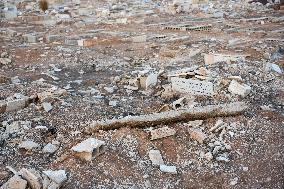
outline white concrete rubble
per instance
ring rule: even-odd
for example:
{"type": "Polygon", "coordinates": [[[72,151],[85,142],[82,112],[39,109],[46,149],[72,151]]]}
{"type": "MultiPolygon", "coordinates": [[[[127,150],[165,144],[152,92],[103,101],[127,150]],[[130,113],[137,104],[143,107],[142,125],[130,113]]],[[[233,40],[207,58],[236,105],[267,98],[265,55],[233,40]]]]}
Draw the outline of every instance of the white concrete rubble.
{"type": "Polygon", "coordinates": [[[228,91],[233,94],[242,96],[243,97],[247,96],[250,92],[251,91],[251,87],[245,84],[241,84],[236,81],[237,80],[232,80],[228,88],[228,91]]]}
{"type": "Polygon", "coordinates": [[[195,80],[193,79],[188,79],[176,77],[172,77],[171,80],[172,86],[172,90],[178,92],[182,93],[186,93],[194,95],[199,95],[212,96],[214,92],[213,87],[213,82],[195,80]]]}
{"type": "Polygon", "coordinates": [[[162,156],[159,150],[150,150],[149,153],[149,157],[152,163],[152,165],[163,165],[164,163],[162,156]]]}
{"type": "Polygon", "coordinates": [[[82,159],[87,161],[91,161],[93,159],[97,156],[104,152],[104,148],[105,142],[94,138],[89,138],[74,146],[70,149],[73,150],[75,153],[75,155],[82,159]]]}
{"type": "Polygon", "coordinates": [[[44,177],[43,184],[43,189],[58,189],[63,185],[66,180],[67,182],[67,176],[65,170],[55,170],[57,171],[50,170],[46,170],[48,171],[43,171],[43,179],[44,177]]]}
{"type": "Polygon", "coordinates": [[[170,166],[164,165],[160,165],[160,171],[162,172],[174,174],[177,174],[176,166],[170,166]]]}

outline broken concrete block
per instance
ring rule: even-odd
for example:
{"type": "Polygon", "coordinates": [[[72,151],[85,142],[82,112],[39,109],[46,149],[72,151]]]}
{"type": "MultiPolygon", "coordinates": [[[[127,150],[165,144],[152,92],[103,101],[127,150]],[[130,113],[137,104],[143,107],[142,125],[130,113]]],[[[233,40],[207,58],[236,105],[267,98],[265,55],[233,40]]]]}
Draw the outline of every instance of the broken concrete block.
{"type": "Polygon", "coordinates": [[[251,91],[251,87],[245,84],[241,84],[236,81],[237,80],[232,80],[228,88],[228,91],[233,94],[242,96],[243,97],[247,96],[250,92],[251,91]]]}
{"type": "Polygon", "coordinates": [[[189,134],[190,132],[190,137],[195,140],[199,142],[201,145],[207,137],[206,134],[204,134],[201,130],[197,129],[190,129],[189,134]]]}
{"type": "Polygon", "coordinates": [[[245,60],[245,57],[249,55],[239,55],[223,54],[205,54],[204,56],[204,60],[206,65],[214,64],[220,62],[227,62],[241,60],[245,60]]]}
{"type": "Polygon", "coordinates": [[[32,34],[25,34],[24,36],[23,34],[24,41],[28,42],[29,43],[34,43],[38,42],[38,40],[37,36],[36,36],[32,34]]]}
{"type": "Polygon", "coordinates": [[[155,73],[151,74],[146,78],[145,85],[146,90],[147,90],[151,87],[156,86],[158,81],[158,74],[153,74],[155,73]]]}
{"type": "Polygon", "coordinates": [[[160,165],[160,171],[162,172],[174,174],[177,174],[176,166],[170,166],[164,165],[160,165]]]}
{"type": "Polygon", "coordinates": [[[98,41],[96,37],[95,37],[91,39],[83,39],[76,41],[78,42],[78,46],[87,47],[93,46],[98,43],[98,41]]]}
{"type": "Polygon", "coordinates": [[[19,173],[26,181],[27,179],[28,185],[29,185],[31,189],[42,189],[42,179],[39,174],[40,173],[38,173],[34,170],[29,169],[31,170],[29,170],[24,168],[20,170],[19,173]]]}
{"type": "Polygon", "coordinates": [[[46,171],[43,171],[43,179],[44,177],[43,184],[43,189],[58,189],[62,186],[65,181],[67,181],[67,176],[65,170],[59,170],[55,171],[50,170],[46,171]]]}
{"type": "Polygon", "coordinates": [[[29,98],[24,98],[22,99],[18,99],[10,101],[7,102],[6,112],[14,111],[22,109],[26,107],[26,103],[28,99],[29,98]]]}
{"type": "Polygon", "coordinates": [[[94,138],[89,138],[76,145],[71,148],[75,153],[75,155],[84,160],[89,161],[90,161],[96,157],[104,152],[104,148],[105,142],[94,138]]]}
{"type": "Polygon", "coordinates": [[[212,96],[214,92],[213,89],[213,84],[212,82],[202,81],[190,79],[181,78],[177,77],[172,77],[171,80],[172,86],[172,90],[177,92],[184,93],[188,93],[194,95],[199,95],[212,96]]]}
{"type": "Polygon", "coordinates": [[[39,148],[41,146],[39,144],[29,140],[25,141],[24,141],[19,145],[19,149],[20,148],[28,150],[31,150],[39,148]]]}
{"type": "Polygon", "coordinates": [[[53,108],[54,107],[50,104],[52,103],[45,102],[43,103],[42,104],[43,108],[46,112],[50,112],[53,108]]]}
{"type": "Polygon", "coordinates": [[[57,35],[49,35],[45,37],[44,40],[46,43],[50,43],[58,41],[63,40],[63,36],[57,35]]]}
{"type": "Polygon", "coordinates": [[[18,175],[14,175],[13,177],[8,180],[5,184],[1,186],[1,189],[26,189],[27,185],[27,181],[23,179],[19,176],[18,175]]]}
{"type": "Polygon", "coordinates": [[[164,163],[163,159],[162,158],[161,154],[159,150],[150,150],[149,153],[149,157],[152,163],[152,165],[163,165],[164,163]]]}
{"type": "Polygon", "coordinates": [[[149,140],[154,140],[170,136],[175,135],[176,131],[174,129],[167,127],[163,127],[161,128],[155,129],[151,131],[151,139],[149,140]]]}

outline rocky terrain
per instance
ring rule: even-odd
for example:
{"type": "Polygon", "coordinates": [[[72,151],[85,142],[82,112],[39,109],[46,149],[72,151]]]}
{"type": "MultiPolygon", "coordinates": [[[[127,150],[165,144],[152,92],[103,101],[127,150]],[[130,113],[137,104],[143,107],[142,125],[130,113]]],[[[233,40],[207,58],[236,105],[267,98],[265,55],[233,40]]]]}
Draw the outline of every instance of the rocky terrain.
{"type": "Polygon", "coordinates": [[[0,160],[0,189],[111,188],[192,188],[280,189],[284,188],[284,82],[283,78],[284,58],[284,8],[280,1],[262,3],[243,0],[229,1],[194,0],[190,1],[128,0],[104,0],[100,1],[74,0],[49,0],[46,12],[40,9],[39,2],[26,0],[6,0],[0,2],[0,160]]]}

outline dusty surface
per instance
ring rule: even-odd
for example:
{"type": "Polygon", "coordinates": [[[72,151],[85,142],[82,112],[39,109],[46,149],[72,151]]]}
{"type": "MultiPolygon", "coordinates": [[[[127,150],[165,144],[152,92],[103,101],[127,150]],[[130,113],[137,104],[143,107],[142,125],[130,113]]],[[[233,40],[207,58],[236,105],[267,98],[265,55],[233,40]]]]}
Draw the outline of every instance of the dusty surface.
{"type": "MultiPolygon", "coordinates": [[[[33,168],[39,171],[65,169],[69,178],[62,188],[210,188],[247,188],[258,189],[263,188],[279,189],[284,188],[284,123],[283,110],[284,87],[283,74],[270,70],[265,70],[265,63],[270,62],[278,65],[283,70],[283,29],[283,11],[263,8],[258,11],[254,9],[236,9],[238,14],[223,18],[214,18],[199,12],[172,15],[163,13],[154,8],[151,14],[134,14],[128,17],[127,25],[98,20],[87,25],[79,25],[80,19],[72,18],[67,22],[59,22],[52,27],[21,21],[1,20],[0,52],[7,52],[13,63],[0,66],[0,76],[10,78],[17,77],[21,80],[18,84],[10,80],[0,83],[0,100],[9,101],[17,92],[28,97],[52,89],[65,88],[66,92],[63,96],[53,98],[49,101],[53,107],[49,113],[42,109],[42,101],[36,101],[25,108],[14,112],[5,112],[0,114],[0,186],[14,175],[5,166],[10,166],[17,170],[24,168],[33,168]],[[176,135],[150,141],[150,128],[124,128],[107,131],[98,131],[91,136],[85,133],[85,129],[91,121],[158,112],[161,107],[170,103],[185,95],[173,92],[168,96],[163,96],[163,86],[171,82],[166,78],[171,72],[195,66],[204,67],[211,73],[207,79],[214,84],[214,96],[194,96],[195,107],[237,101],[245,101],[250,107],[242,116],[206,119],[199,127],[208,137],[204,144],[200,144],[191,138],[189,132],[191,127],[189,123],[178,122],[167,126],[176,130],[176,135]],[[21,33],[40,33],[44,36],[51,34],[56,34],[66,37],[86,38],[81,36],[87,34],[98,38],[98,43],[90,47],[81,47],[77,45],[68,45],[62,39],[52,43],[42,42],[26,43],[21,40],[21,33]],[[88,162],[76,158],[70,150],[74,145],[92,136],[106,142],[105,153],[88,162]],[[126,89],[129,79],[137,78],[139,71],[157,72],[165,70],[158,78],[159,82],[148,90],[141,89],[133,91],[126,89]],[[205,53],[250,54],[243,61],[220,62],[207,66],[203,63],[205,53]],[[177,174],[162,173],[158,167],[151,164],[148,154],[151,149],[160,151],[166,165],[174,165],[177,169],[177,174]],[[231,94],[228,90],[231,76],[240,76],[243,82],[251,87],[251,92],[245,97],[231,94]],[[203,156],[214,148],[210,144],[220,140],[232,148],[219,152],[228,154],[228,162],[218,161],[215,154],[213,160],[208,160],[203,156]],[[212,25],[211,31],[189,31],[165,30],[163,25],[180,25],[178,24],[212,25]],[[5,135],[6,125],[17,121],[28,121],[27,127],[18,132],[5,135]],[[219,118],[227,124],[223,138],[219,139],[220,132],[209,132],[219,118]],[[23,140],[32,140],[40,145],[40,149],[29,151],[18,147],[23,140]],[[43,153],[42,148],[54,139],[60,143],[59,148],[54,154],[43,153]],[[147,36],[147,42],[135,43],[130,38],[142,34],[147,36]],[[264,22],[256,21],[241,22],[240,19],[268,17],[264,22]],[[19,35],[10,38],[5,32],[7,28],[13,28],[19,35]],[[229,40],[239,39],[242,43],[229,45],[229,40]],[[276,52],[280,52],[276,59],[272,59],[271,55],[276,52]],[[114,88],[114,92],[108,92],[104,87],[114,88]],[[110,101],[118,101],[116,106],[109,105],[110,101]],[[161,40],[152,37],[166,35],[161,40]],[[56,81],[45,73],[58,77],[56,81]],[[45,126],[48,130],[35,128],[39,126],[45,126]],[[143,23],[136,24],[142,17],[143,23]],[[54,66],[62,70],[56,72],[54,66]],[[190,55],[198,50],[195,56],[190,55]]],[[[105,20],[110,20],[115,16],[111,15],[105,20]]],[[[45,15],[41,11],[35,15],[45,15]]],[[[161,124],[155,128],[166,126],[161,124]]]]}

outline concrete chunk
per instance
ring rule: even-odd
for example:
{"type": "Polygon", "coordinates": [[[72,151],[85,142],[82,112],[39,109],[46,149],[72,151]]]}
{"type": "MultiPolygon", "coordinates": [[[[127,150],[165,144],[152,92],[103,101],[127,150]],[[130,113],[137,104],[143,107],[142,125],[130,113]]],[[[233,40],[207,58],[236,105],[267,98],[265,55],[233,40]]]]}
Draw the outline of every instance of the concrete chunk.
{"type": "Polygon", "coordinates": [[[161,154],[159,150],[150,150],[149,153],[149,157],[153,165],[163,165],[164,163],[163,159],[162,158],[161,154]]]}
{"type": "Polygon", "coordinates": [[[71,148],[75,153],[75,155],[84,160],[89,161],[90,161],[96,157],[104,152],[104,148],[105,142],[100,140],[98,140],[94,138],[89,138],[76,145],[71,148]]]}
{"type": "Polygon", "coordinates": [[[212,96],[214,92],[213,91],[213,83],[205,81],[194,80],[192,79],[188,79],[176,77],[172,77],[171,80],[172,86],[172,90],[178,92],[182,93],[186,93],[194,95],[199,95],[212,96]]]}
{"type": "Polygon", "coordinates": [[[25,108],[26,104],[27,98],[22,98],[24,99],[18,99],[10,101],[7,102],[6,112],[7,110],[7,112],[19,110],[25,108]]]}
{"type": "Polygon", "coordinates": [[[49,186],[56,186],[56,188],[60,188],[63,184],[66,180],[67,182],[67,176],[65,170],[57,170],[55,171],[49,170],[45,171],[43,171],[43,174],[47,176],[49,180],[48,184],[46,185],[48,185],[47,189],[52,188],[49,186]]]}
{"type": "Polygon", "coordinates": [[[233,94],[239,95],[243,97],[247,96],[250,92],[251,91],[251,87],[245,84],[241,84],[236,81],[237,80],[232,80],[229,86],[228,91],[232,93],[233,94]]]}
{"type": "Polygon", "coordinates": [[[160,171],[162,172],[174,174],[177,174],[176,166],[170,166],[164,165],[160,165],[160,171]]]}

